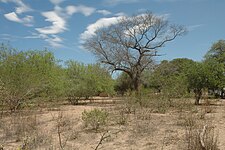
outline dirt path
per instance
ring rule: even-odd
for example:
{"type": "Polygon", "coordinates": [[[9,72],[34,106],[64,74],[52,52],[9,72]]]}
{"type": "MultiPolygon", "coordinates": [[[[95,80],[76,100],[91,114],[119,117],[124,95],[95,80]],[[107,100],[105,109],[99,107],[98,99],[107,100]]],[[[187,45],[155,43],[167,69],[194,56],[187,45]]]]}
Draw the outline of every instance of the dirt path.
{"type": "Polygon", "coordinates": [[[223,100],[220,102],[219,103],[221,106],[216,107],[215,122],[214,121],[216,128],[216,134],[218,131],[218,133],[219,149],[221,150],[225,150],[225,101],[223,100]]]}

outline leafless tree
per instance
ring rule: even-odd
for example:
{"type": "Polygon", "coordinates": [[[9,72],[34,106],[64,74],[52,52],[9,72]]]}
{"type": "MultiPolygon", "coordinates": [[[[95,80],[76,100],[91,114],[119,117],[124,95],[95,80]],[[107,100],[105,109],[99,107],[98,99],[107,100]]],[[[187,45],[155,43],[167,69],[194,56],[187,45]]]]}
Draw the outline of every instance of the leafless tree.
{"type": "Polygon", "coordinates": [[[107,64],[112,71],[122,71],[128,74],[132,81],[133,90],[139,91],[141,83],[141,76],[143,71],[153,63],[153,57],[158,55],[158,50],[165,45],[165,43],[172,41],[178,36],[183,35],[186,31],[184,27],[176,25],[169,24],[167,20],[164,17],[155,15],[150,12],[145,12],[147,13],[131,16],[133,17],[123,17],[117,20],[117,23],[107,27],[99,28],[92,37],[86,40],[83,45],[86,49],[90,50],[98,59],[101,63],[107,64]]]}

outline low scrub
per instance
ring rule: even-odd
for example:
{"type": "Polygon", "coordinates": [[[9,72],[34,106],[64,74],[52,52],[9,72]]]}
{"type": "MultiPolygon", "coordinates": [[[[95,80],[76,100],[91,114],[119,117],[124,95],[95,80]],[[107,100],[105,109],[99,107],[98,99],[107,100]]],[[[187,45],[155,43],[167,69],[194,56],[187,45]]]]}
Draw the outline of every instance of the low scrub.
{"type": "Polygon", "coordinates": [[[85,127],[90,127],[92,129],[96,131],[102,126],[106,125],[108,118],[108,113],[106,111],[95,108],[96,109],[94,109],[90,111],[88,111],[84,110],[82,114],[82,120],[84,121],[85,127]]]}
{"type": "Polygon", "coordinates": [[[218,137],[215,133],[214,127],[209,123],[204,123],[199,121],[197,117],[193,115],[189,115],[184,118],[184,123],[186,134],[185,133],[186,137],[185,140],[187,144],[187,150],[219,150],[218,147],[218,137]]]}

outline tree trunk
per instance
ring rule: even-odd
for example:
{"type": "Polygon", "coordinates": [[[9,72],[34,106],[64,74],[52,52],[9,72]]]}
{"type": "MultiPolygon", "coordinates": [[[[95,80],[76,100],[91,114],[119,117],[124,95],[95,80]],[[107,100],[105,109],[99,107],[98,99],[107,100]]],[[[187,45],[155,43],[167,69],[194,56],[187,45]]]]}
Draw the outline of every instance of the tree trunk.
{"type": "Polygon", "coordinates": [[[200,89],[196,89],[194,90],[195,96],[195,105],[199,105],[199,102],[202,96],[202,90],[200,89]]]}
{"type": "Polygon", "coordinates": [[[131,85],[131,90],[132,88],[133,92],[134,90],[137,95],[140,93],[141,87],[141,75],[140,71],[138,71],[134,74],[132,73],[128,74],[130,77],[132,82],[131,85]]]}
{"type": "Polygon", "coordinates": [[[140,83],[139,79],[135,79],[133,85],[134,83],[134,90],[136,91],[140,91],[141,87],[141,81],[140,83]]]}
{"type": "Polygon", "coordinates": [[[133,84],[132,82],[133,88],[134,92],[135,90],[136,95],[139,95],[140,94],[141,86],[141,82],[140,78],[137,77],[132,80],[133,84]]]}
{"type": "Polygon", "coordinates": [[[225,96],[224,89],[223,87],[221,90],[221,96],[220,94],[221,99],[224,99],[224,94],[225,96]]]}

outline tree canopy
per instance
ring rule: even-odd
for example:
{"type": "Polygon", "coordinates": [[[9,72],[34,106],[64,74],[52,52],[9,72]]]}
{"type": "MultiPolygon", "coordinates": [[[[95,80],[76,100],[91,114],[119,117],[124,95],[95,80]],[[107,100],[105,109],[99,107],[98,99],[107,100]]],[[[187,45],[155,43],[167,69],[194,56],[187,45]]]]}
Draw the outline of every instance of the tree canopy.
{"type": "Polygon", "coordinates": [[[188,84],[186,78],[188,70],[194,63],[194,61],[186,58],[179,58],[169,61],[165,60],[163,61],[158,65],[156,67],[151,75],[150,74],[149,81],[148,86],[149,86],[156,89],[158,91],[156,92],[161,92],[171,97],[180,97],[184,95],[188,92],[188,84]]]}
{"type": "Polygon", "coordinates": [[[223,65],[214,60],[210,60],[212,61],[199,62],[195,62],[195,64],[190,67],[187,76],[189,87],[189,88],[193,90],[195,94],[195,100],[196,98],[195,104],[199,105],[199,100],[201,99],[202,95],[203,89],[219,89],[223,86],[225,82],[224,77],[224,70],[223,65]]]}
{"type": "Polygon", "coordinates": [[[53,54],[47,51],[28,51],[24,52],[22,51],[18,51],[12,48],[2,45],[0,48],[0,78],[2,90],[4,94],[3,98],[6,104],[7,102],[11,110],[16,109],[21,103],[30,98],[42,95],[49,95],[52,91],[53,87],[55,86],[54,83],[58,83],[53,70],[57,67],[55,58],[53,54]]]}
{"type": "Polygon", "coordinates": [[[209,51],[206,53],[205,58],[206,60],[210,59],[214,59],[220,63],[221,63],[225,64],[225,40],[220,40],[216,42],[211,46],[211,47],[209,51]]]}
{"type": "Polygon", "coordinates": [[[160,16],[157,16],[150,12],[146,12],[145,14],[137,15],[130,17],[125,17],[118,19],[116,23],[108,27],[101,28],[95,32],[95,35],[85,41],[84,47],[92,52],[98,58],[99,62],[106,64],[112,71],[121,71],[126,73],[131,78],[132,82],[132,88],[137,91],[140,89],[141,81],[141,76],[144,70],[152,65],[154,56],[159,56],[158,52],[160,48],[164,46],[168,42],[173,41],[177,37],[183,35],[186,31],[184,27],[177,25],[170,24],[166,19],[160,16]]]}
{"type": "Polygon", "coordinates": [[[72,103],[76,104],[80,98],[84,97],[87,99],[90,97],[95,96],[101,93],[113,94],[114,90],[113,88],[114,82],[107,70],[103,68],[98,64],[91,64],[87,65],[73,61],[69,61],[65,64],[67,65],[66,72],[66,84],[65,82],[66,88],[66,95],[72,103]]]}

